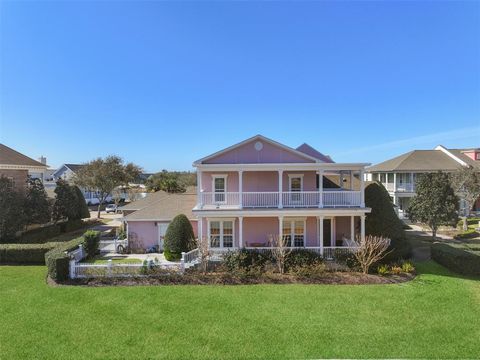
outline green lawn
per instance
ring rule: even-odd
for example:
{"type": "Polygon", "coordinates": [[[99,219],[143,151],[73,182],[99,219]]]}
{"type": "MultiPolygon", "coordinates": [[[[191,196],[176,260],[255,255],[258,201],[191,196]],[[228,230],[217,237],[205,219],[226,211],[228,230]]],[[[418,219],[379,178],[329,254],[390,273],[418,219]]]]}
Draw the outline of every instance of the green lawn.
{"type": "Polygon", "coordinates": [[[95,258],[91,259],[86,259],[81,262],[87,263],[100,264],[107,264],[109,259],[112,259],[112,263],[130,264],[135,263],[143,263],[143,261],[139,259],[133,258],[127,258],[124,256],[107,257],[101,256],[96,256],[95,258]]]}
{"type": "Polygon", "coordinates": [[[175,286],[128,287],[51,287],[45,284],[46,267],[0,267],[0,359],[152,359],[193,358],[198,359],[231,358],[299,359],[304,358],[480,358],[480,281],[465,279],[452,274],[432,261],[417,265],[421,275],[411,282],[397,285],[337,285],[175,286]]]}

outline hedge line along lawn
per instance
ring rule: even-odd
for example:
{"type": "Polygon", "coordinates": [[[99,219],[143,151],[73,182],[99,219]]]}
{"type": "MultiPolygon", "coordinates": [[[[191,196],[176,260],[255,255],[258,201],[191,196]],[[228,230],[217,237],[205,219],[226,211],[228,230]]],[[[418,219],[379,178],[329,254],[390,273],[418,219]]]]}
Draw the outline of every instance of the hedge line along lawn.
{"type": "Polygon", "coordinates": [[[391,285],[277,285],[231,286],[71,287],[50,287],[45,282],[46,267],[0,266],[0,358],[5,359],[170,359],[178,358],[211,359],[263,358],[267,359],[338,358],[480,358],[480,280],[462,278],[449,272],[433,262],[425,262],[417,265],[421,275],[411,282],[391,285]]]}

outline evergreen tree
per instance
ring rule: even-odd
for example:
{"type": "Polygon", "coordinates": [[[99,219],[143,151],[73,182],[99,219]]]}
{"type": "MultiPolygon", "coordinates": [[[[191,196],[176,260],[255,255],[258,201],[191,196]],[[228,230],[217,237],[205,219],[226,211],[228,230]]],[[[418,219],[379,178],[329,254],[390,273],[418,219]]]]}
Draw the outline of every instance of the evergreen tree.
{"type": "Polygon", "coordinates": [[[428,173],[419,177],[416,182],[416,196],[413,197],[407,210],[408,217],[413,221],[424,223],[430,227],[432,231],[432,236],[434,240],[438,229],[440,225],[455,226],[458,221],[458,216],[459,200],[450,184],[449,178],[448,174],[441,172],[436,173],[428,173]]]}
{"type": "Polygon", "coordinates": [[[69,184],[61,179],[57,181],[57,185],[55,189],[56,198],[53,207],[52,213],[52,217],[54,221],[65,220],[72,220],[78,218],[78,201],[75,192],[69,184]]]}
{"type": "Polygon", "coordinates": [[[23,229],[26,224],[26,218],[24,210],[25,198],[23,193],[14,189],[10,180],[3,176],[0,179],[0,242],[7,242],[15,237],[16,232],[23,229]]]}
{"type": "Polygon", "coordinates": [[[371,212],[366,215],[365,226],[365,231],[367,235],[377,236],[389,238],[391,242],[389,250],[393,250],[386,257],[383,261],[393,260],[399,258],[408,258],[410,255],[410,247],[406,240],[405,233],[403,229],[403,224],[396,214],[392,202],[388,193],[384,186],[377,182],[368,185],[365,189],[365,206],[371,208],[371,212]]]}
{"type": "Polygon", "coordinates": [[[81,219],[90,218],[90,213],[83,194],[79,187],[74,185],[71,187],[76,197],[76,212],[75,219],[81,219]]]}
{"type": "Polygon", "coordinates": [[[49,222],[51,219],[51,207],[46,193],[42,181],[39,179],[29,179],[26,194],[25,211],[27,218],[28,223],[33,224],[43,224],[49,222]]]}

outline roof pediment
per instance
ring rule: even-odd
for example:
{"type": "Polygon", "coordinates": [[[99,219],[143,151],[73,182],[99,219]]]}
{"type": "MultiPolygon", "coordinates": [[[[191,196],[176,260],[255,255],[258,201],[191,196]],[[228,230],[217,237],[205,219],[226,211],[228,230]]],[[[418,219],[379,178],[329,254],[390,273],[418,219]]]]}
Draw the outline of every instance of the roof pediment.
{"type": "Polygon", "coordinates": [[[261,135],[257,135],[253,137],[229,147],[196,161],[194,164],[238,164],[275,163],[314,163],[320,161],[314,157],[267,138],[261,135]]]}

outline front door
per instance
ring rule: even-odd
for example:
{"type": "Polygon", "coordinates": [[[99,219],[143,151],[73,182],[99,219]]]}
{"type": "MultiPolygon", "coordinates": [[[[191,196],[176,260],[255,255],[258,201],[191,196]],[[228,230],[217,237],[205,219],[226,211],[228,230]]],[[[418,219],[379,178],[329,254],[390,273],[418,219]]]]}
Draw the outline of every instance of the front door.
{"type": "Polygon", "coordinates": [[[291,200],[291,202],[295,203],[299,203],[301,200],[301,193],[303,186],[303,178],[301,177],[290,177],[289,180],[289,188],[291,200]]]}
{"type": "Polygon", "coordinates": [[[163,251],[164,249],[164,238],[168,227],[168,223],[159,223],[158,226],[158,241],[159,251],[163,251]]]}
{"type": "Polygon", "coordinates": [[[324,219],[323,230],[323,246],[326,247],[330,247],[331,245],[331,236],[332,238],[331,224],[332,220],[330,219],[324,219]]]}

